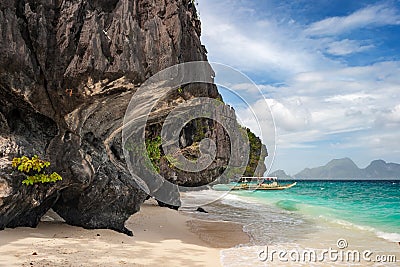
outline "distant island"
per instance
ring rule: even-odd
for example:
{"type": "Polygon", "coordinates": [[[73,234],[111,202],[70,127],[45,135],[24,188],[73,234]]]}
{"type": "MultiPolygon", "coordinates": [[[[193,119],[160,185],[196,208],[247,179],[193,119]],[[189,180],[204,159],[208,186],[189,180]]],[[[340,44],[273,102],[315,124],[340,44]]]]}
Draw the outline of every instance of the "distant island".
{"type": "Polygon", "coordinates": [[[343,158],[339,159],[334,159],[323,166],[312,168],[307,168],[292,176],[288,175],[284,170],[278,170],[269,174],[269,176],[275,176],[281,179],[291,179],[295,178],[308,179],[324,178],[329,179],[371,179],[375,178],[394,179],[400,179],[400,164],[394,163],[388,163],[383,160],[374,160],[365,168],[361,169],[349,158],[343,158]]]}

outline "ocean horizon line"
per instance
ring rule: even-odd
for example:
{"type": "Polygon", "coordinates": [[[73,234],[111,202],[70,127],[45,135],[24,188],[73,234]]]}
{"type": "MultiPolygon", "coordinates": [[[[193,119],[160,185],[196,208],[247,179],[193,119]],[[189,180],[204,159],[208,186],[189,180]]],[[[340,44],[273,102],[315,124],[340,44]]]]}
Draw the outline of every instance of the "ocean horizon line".
{"type": "Polygon", "coordinates": [[[325,178],[321,177],[317,178],[298,178],[294,177],[290,178],[280,178],[278,177],[280,181],[350,181],[348,182],[353,181],[400,181],[400,177],[394,178],[325,178]]]}

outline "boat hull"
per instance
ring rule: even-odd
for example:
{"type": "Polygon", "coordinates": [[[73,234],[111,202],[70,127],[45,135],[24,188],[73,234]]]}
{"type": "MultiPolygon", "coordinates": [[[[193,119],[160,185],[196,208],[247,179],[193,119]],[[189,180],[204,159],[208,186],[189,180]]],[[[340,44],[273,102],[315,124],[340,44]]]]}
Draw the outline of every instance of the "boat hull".
{"type": "Polygon", "coordinates": [[[294,183],[286,185],[269,186],[265,185],[242,185],[234,186],[230,189],[233,190],[248,190],[257,191],[276,190],[282,190],[290,188],[296,185],[297,184],[295,181],[294,183]]]}

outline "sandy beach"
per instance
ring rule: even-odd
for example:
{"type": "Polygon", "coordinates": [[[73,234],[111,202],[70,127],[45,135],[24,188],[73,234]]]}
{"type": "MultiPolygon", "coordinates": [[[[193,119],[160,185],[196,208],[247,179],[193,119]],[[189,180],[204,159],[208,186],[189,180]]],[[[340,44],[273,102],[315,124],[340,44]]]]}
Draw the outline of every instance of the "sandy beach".
{"type": "MultiPolygon", "coordinates": [[[[65,224],[55,213],[49,212],[37,228],[19,228],[0,231],[0,266],[140,266],[199,266],[227,266],[231,267],[254,266],[307,266],[311,263],[307,261],[282,262],[277,259],[272,260],[272,253],[269,260],[264,262],[258,258],[259,252],[265,250],[267,244],[270,251],[315,251],[319,253],[326,249],[338,249],[338,240],[344,239],[348,246],[342,251],[371,251],[372,260],[377,255],[395,255],[396,259],[400,258],[398,244],[378,237],[373,232],[356,229],[352,226],[320,221],[318,225],[311,221],[307,222],[307,227],[296,226],[296,232],[289,232],[291,226],[284,226],[290,237],[290,241],[270,242],[274,238],[272,228],[269,237],[255,244],[253,235],[251,244],[247,233],[243,233],[243,225],[249,225],[240,220],[241,224],[217,220],[225,217],[230,221],[238,221],[236,215],[239,211],[241,217],[246,216],[257,222],[257,218],[247,202],[247,210],[218,201],[205,207],[209,214],[194,212],[194,205],[188,205],[180,211],[158,207],[154,200],[144,202],[139,212],[130,217],[125,225],[135,233],[132,237],[109,230],[89,230],[65,224]],[[240,244],[250,244],[247,246],[236,246],[240,244]]],[[[321,262],[312,262],[313,266],[349,266],[349,261],[328,259],[321,262]]],[[[368,262],[364,260],[357,262],[350,261],[355,266],[397,266],[398,262],[368,262]]],[[[211,192],[199,192],[184,195],[185,202],[201,198],[204,194],[214,196],[211,192]]],[[[267,218],[278,219],[271,209],[262,222],[268,225],[267,218]]],[[[285,221],[282,219],[272,222],[273,230],[285,221]]],[[[253,203],[257,209],[262,208],[253,203]]]]}
{"type": "Polygon", "coordinates": [[[46,216],[37,228],[27,228],[7,229],[0,232],[0,266],[156,266],[162,262],[162,266],[221,266],[220,259],[220,253],[221,249],[233,247],[238,244],[248,243],[249,238],[242,230],[242,225],[228,222],[212,222],[199,220],[188,217],[180,212],[156,206],[154,202],[149,201],[142,205],[141,210],[127,221],[126,226],[134,232],[134,236],[130,237],[111,230],[91,230],[70,226],[58,220],[51,221],[55,216],[46,216]]]}

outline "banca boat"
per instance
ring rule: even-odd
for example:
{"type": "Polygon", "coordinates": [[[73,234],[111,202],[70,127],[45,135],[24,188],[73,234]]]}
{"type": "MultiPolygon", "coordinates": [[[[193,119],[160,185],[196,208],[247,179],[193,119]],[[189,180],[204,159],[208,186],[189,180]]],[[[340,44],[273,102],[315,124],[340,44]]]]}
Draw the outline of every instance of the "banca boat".
{"type": "Polygon", "coordinates": [[[298,183],[294,182],[290,184],[279,184],[278,181],[277,177],[241,177],[237,183],[230,189],[233,190],[282,190],[290,188],[296,185],[298,183]]]}

